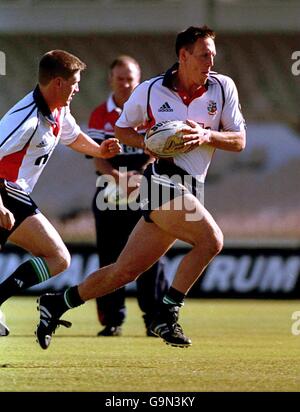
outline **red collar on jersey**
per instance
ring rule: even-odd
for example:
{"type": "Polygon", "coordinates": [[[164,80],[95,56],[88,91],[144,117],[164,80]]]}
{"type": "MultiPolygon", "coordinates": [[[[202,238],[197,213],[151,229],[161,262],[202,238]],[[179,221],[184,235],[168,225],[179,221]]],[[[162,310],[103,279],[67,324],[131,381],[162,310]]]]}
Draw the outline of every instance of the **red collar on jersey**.
{"type": "Polygon", "coordinates": [[[190,105],[191,101],[200,96],[207,91],[209,83],[209,81],[206,82],[206,84],[199,88],[193,95],[194,96],[190,96],[183,91],[179,91],[176,87],[175,89],[173,79],[177,72],[179,67],[179,63],[177,62],[169,69],[168,69],[164,75],[163,81],[162,85],[168,88],[177,92],[185,105],[190,105]]]}

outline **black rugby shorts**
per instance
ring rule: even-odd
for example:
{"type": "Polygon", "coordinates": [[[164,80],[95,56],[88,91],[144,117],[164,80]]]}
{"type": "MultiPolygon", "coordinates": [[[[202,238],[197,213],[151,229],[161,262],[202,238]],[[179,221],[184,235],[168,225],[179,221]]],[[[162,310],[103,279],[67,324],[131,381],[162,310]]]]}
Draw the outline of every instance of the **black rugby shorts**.
{"type": "Polygon", "coordinates": [[[173,163],[166,160],[160,159],[150,164],[145,169],[140,189],[139,199],[142,214],[146,222],[152,222],[150,215],[153,210],[158,208],[177,197],[182,196],[187,193],[192,193],[203,205],[204,193],[204,184],[199,181],[182,169],[173,163]]]}
{"type": "Polygon", "coordinates": [[[17,184],[0,178],[0,192],[3,203],[6,208],[13,214],[15,219],[15,223],[12,229],[8,230],[0,227],[0,247],[4,246],[8,238],[15,229],[28,217],[35,214],[39,213],[38,207],[27,193],[17,184]]]}

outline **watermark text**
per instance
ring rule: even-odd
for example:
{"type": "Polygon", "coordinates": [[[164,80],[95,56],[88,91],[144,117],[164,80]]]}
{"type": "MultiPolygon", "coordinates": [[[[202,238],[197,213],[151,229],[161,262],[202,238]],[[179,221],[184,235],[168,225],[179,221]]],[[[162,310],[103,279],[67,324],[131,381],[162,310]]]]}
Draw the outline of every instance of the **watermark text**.
{"type": "Polygon", "coordinates": [[[300,311],[294,311],[292,315],[292,320],[296,321],[292,323],[291,332],[294,336],[299,336],[300,334],[300,311]]]}
{"type": "Polygon", "coordinates": [[[300,51],[294,51],[292,54],[291,59],[296,61],[292,64],[291,68],[291,71],[294,76],[296,76],[300,75],[300,51]]]}
{"type": "Polygon", "coordinates": [[[140,174],[134,174],[123,167],[119,167],[119,178],[117,182],[112,175],[102,175],[97,179],[96,186],[100,189],[96,198],[96,205],[99,210],[136,210],[141,209],[145,211],[150,211],[159,209],[164,210],[185,211],[185,220],[190,221],[198,221],[203,219],[203,213],[204,195],[204,184],[188,174],[183,176],[177,175],[153,175],[147,178],[140,174]]]}
{"type": "Polygon", "coordinates": [[[0,75],[6,75],[6,56],[4,52],[0,50],[0,75]]]}

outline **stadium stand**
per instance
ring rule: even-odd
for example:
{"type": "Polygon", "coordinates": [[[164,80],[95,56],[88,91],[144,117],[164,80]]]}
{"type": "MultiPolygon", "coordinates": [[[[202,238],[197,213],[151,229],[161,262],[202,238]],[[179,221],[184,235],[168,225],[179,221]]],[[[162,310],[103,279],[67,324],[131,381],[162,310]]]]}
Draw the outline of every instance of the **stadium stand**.
{"type": "MultiPolygon", "coordinates": [[[[0,41],[0,49],[6,53],[7,59],[7,73],[5,81],[1,80],[0,115],[22,95],[32,87],[32,79],[36,72],[36,64],[39,58],[44,52],[54,48],[66,49],[80,56],[88,65],[88,70],[83,76],[81,84],[81,92],[73,102],[73,111],[80,123],[85,123],[91,108],[107,94],[105,67],[117,53],[127,53],[135,56],[142,63],[144,78],[160,73],[174,61],[175,57],[172,53],[173,45],[173,34],[166,34],[162,36],[139,35],[129,34],[117,36],[96,34],[98,35],[79,36],[29,35],[25,36],[13,35],[8,36],[2,35],[0,41]],[[100,96],[96,84],[103,84],[103,92],[100,96]]],[[[300,77],[291,75],[292,53],[299,48],[300,40],[300,33],[286,34],[249,34],[223,34],[217,39],[218,55],[216,62],[216,69],[233,77],[237,83],[244,112],[247,120],[287,122],[291,124],[298,124],[298,114],[296,108],[300,98],[300,77]]]]}

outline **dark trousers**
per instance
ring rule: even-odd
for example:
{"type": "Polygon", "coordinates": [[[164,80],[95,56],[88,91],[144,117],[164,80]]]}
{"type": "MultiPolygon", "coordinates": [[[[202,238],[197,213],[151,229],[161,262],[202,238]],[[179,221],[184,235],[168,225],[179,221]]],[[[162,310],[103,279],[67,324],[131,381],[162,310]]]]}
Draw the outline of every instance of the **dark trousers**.
{"type": "MultiPolygon", "coordinates": [[[[97,247],[99,258],[99,262],[101,267],[108,265],[115,262],[125,245],[132,230],[142,215],[140,211],[124,210],[108,210],[100,211],[96,206],[94,198],[93,206],[96,228],[97,247]]],[[[162,299],[168,288],[168,283],[165,277],[163,263],[160,260],[147,271],[142,274],[137,280],[137,298],[140,309],[144,314],[144,318],[146,326],[150,324],[158,309],[158,306],[162,299]]],[[[118,326],[122,324],[126,316],[125,295],[125,286],[112,293],[96,299],[97,303],[98,318],[102,325],[109,325],[118,326]]]]}

